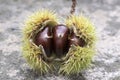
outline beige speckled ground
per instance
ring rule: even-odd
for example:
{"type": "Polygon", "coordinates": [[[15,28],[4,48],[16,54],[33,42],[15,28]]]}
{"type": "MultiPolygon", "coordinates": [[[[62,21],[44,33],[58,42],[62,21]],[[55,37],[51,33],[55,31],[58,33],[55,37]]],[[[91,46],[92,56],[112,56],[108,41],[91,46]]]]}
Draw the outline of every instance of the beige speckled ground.
{"type": "Polygon", "coordinates": [[[56,75],[50,74],[44,76],[40,76],[34,73],[26,63],[23,57],[20,49],[21,41],[22,33],[21,35],[21,30],[23,27],[23,23],[25,19],[28,15],[37,10],[41,10],[43,8],[54,10],[61,16],[64,18],[65,17],[69,14],[70,7],[71,3],[70,0],[0,0],[0,80],[120,80],[120,13],[120,0],[77,0],[78,5],[77,6],[76,10],[76,14],[78,14],[82,12],[91,19],[94,24],[95,24],[98,37],[97,47],[97,51],[96,55],[93,60],[92,65],[89,69],[82,71],[81,74],[77,75],[73,75],[69,77],[67,76],[56,75]]]}

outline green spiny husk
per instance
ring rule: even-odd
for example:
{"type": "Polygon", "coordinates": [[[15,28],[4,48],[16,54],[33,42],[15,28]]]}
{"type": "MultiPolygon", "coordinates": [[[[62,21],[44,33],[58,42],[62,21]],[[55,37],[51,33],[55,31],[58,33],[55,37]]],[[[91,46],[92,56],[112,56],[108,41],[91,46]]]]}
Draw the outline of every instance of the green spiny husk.
{"type": "Polygon", "coordinates": [[[75,46],[71,47],[71,48],[68,53],[68,54],[72,54],[71,55],[68,60],[64,61],[64,62],[61,67],[59,73],[70,75],[68,74],[75,74],[80,72],[81,70],[86,68],[90,63],[94,54],[94,49],[89,48],[85,47],[87,48],[83,48],[78,46],[75,46]]]}
{"type": "Polygon", "coordinates": [[[54,13],[50,11],[46,10],[42,10],[44,11],[40,11],[36,12],[33,14],[26,20],[24,29],[23,30],[23,43],[22,47],[23,55],[24,56],[31,67],[42,74],[45,73],[49,72],[52,68],[53,67],[52,64],[46,61],[44,61],[43,56],[44,50],[43,52],[42,47],[39,47],[35,45],[33,41],[35,40],[33,39],[37,33],[39,29],[40,30],[46,25],[55,26],[57,23],[56,17],[54,13]]]}
{"type": "Polygon", "coordinates": [[[96,39],[95,27],[94,26],[90,21],[89,19],[81,15],[79,16],[75,16],[73,15],[66,20],[66,24],[69,28],[73,28],[74,32],[75,30],[76,35],[80,37],[81,38],[83,38],[86,42],[87,43],[86,47],[91,47],[89,48],[94,47],[95,47],[96,39]]]}
{"type": "Polygon", "coordinates": [[[85,40],[86,43],[84,47],[76,46],[72,46],[66,56],[66,58],[69,54],[70,55],[68,59],[65,61],[63,63],[60,68],[59,73],[70,75],[70,74],[74,74],[78,73],[83,69],[87,68],[89,65],[90,64],[95,52],[95,46],[96,40],[95,29],[92,23],[85,17],[81,15],[79,16],[75,16],[74,15],[70,16],[66,21],[66,24],[68,27],[73,29],[76,35],[85,40]]]}
{"type": "MultiPolygon", "coordinates": [[[[59,73],[66,74],[75,74],[80,72],[81,70],[86,68],[91,62],[93,56],[95,52],[95,46],[96,38],[95,31],[94,27],[88,19],[83,16],[71,16],[66,20],[66,24],[69,28],[73,28],[76,34],[76,35],[85,40],[86,44],[84,47],[76,46],[72,46],[64,58],[64,61],[59,62],[61,66],[60,67],[59,73]]],[[[22,48],[23,46],[23,55],[32,68],[40,72],[41,74],[49,72],[57,62],[54,63],[54,61],[50,63],[50,62],[45,61],[43,58],[43,53],[42,47],[40,47],[36,46],[33,42],[33,39],[37,32],[42,29],[45,25],[51,25],[53,26],[57,24],[57,20],[54,13],[44,10],[46,11],[39,11],[35,13],[28,18],[25,23],[25,28],[23,30],[24,37],[23,38],[23,43],[24,41],[22,48]]],[[[58,67],[59,69],[59,65],[57,65],[58,67]]]]}

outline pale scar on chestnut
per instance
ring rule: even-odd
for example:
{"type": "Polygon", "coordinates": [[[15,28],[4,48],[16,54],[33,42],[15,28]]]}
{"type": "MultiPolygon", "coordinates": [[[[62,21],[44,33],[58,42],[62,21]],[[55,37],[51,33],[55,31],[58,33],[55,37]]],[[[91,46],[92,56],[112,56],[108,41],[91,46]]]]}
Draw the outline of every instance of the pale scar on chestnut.
{"type": "Polygon", "coordinates": [[[80,46],[80,47],[84,47],[86,43],[85,43],[84,39],[80,38],[77,36],[76,35],[73,30],[70,34],[70,29],[64,25],[60,24],[62,25],[58,25],[53,27],[49,26],[45,26],[42,30],[37,33],[35,37],[34,42],[37,46],[42,45],[46,54],[48,57],[52,56],[53,53],[57,58],[63,57],[62,56],[66,55],[71,45],[80,46]]]}

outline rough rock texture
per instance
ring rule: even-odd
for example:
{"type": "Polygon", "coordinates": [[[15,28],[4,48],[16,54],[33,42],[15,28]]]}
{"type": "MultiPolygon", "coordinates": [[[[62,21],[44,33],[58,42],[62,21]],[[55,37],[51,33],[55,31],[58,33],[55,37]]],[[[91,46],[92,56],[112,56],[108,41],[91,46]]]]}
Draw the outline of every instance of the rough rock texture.
{"type": "Polygon", "coordinates": [[[71,0],[0,0],[0,80],[120,80],[120,0],[77,0],[78,2],[77,3],[76,14],[82,13],[90,18],[95,25],[98,38],[96,53],[95,58],[94,56],[92,64],[87,70],[83,70],[80,74],[76,75],[69,76],[65,76],[50,74],[44,76],[40,76],[33,71],[26,63],[25,59],[22,57],[21,48],[21,36],[22,38],[21,30],[23,27],[23,23],[25,19],[28,15],[37,10],[41,10],[43,8],[54,10],[61,16],[64,18],[69,14],[71,4],[71,0]]]}

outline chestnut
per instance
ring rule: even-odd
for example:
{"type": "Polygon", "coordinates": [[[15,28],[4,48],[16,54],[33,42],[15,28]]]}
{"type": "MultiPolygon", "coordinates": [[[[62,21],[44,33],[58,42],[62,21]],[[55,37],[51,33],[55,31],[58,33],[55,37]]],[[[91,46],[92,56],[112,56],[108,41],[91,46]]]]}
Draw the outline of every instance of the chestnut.
{"type": "Polygon", "coordinates": [[[51,56],[52,50],[52,39],[51,35],[52,37],[51,31],[51,27],[49,26],[44,27],[40,32],[39,31],[35,37],[35,40],[34,41],[37,46],[42,45],[44,49],[46,54],[48,57],[51,56]]]}
{"type": "Polygon", "coordinates": [[[68,41],[69,29],[64,25],[58,25],[54,27],[53,30],[53,40],[54,48],[54,52],[58,58],[59,57],[60,57],[65,54],[65,53],[67,49],[68,41]]]}
{"type": "Polygon", "coordinates": [[[78,37],[78,35],[77,37],[73,31],[72,32],[69,38],[69,46],[73,45],[83,47],[85,46],[85,41],[81,38],[78,37]]]}

